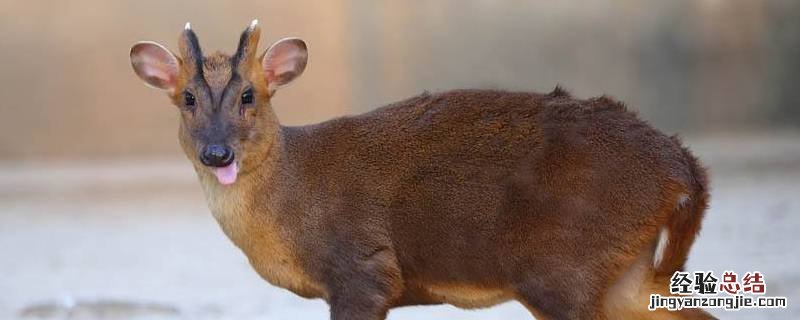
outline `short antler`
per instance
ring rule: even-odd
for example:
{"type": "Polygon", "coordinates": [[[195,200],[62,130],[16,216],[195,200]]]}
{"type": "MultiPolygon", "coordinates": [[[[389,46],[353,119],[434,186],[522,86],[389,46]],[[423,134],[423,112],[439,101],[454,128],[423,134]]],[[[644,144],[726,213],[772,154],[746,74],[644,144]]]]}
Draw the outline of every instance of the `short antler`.
{"type": "Polygon", "coordinates": [[[258,20],[254,19],[246,29],[242,32],[236,52],[231,59],[232,67],[241,73],[245,70],[238,70],[240,66],[246,66],[254,61],[260,36],[260,28],[258,25],[258,20]]]}
{"type": "Polygon", "coordinates": [[[194,68],[193,73],[198,74],[202,74],[203,54],[197,37],[191,27],[191,23],[187,22],[179,38],[179,49],[182,58],[188,68],[194,68]]]}

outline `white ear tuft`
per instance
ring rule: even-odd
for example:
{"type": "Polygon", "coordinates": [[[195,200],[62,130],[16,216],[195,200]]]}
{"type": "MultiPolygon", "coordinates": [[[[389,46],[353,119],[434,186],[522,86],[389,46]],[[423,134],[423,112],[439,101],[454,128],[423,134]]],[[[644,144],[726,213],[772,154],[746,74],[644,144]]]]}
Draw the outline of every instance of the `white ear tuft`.
{"type": "Polygon", "coordinates": [[[258,19],[253,19],[251,23],[249,28],[250,30],[251,31],[255,29],[259,22],[258,19]]]}
{"type": "Polygon", "coordinates": [[[191,27],[190,22],[187,22],[185,25],[185,30],[191,30],[191,27]]]}

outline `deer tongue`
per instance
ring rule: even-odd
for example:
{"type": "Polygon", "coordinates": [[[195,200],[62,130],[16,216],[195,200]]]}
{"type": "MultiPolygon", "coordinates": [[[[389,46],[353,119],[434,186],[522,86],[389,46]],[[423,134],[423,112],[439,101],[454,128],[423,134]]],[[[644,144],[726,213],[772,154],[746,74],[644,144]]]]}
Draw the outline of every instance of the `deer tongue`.
{"type": "Polygon", "coordinates": [[[220,184],[224,185],[228,185],[232,184],[236,181],[238,172],[238,168],[236,160],[229,165],[224,167],[220,167],[212,168],[213,173],[214,173],[220,184]]]}

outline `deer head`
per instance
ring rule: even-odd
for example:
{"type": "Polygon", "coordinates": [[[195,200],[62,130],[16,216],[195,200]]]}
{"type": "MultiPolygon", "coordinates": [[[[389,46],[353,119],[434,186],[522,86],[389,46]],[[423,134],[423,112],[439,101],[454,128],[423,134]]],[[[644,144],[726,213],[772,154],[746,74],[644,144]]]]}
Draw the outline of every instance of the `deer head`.
{"type": "Polygon", "coordinates": [[[179,37],[179,56],[174,54],[163,45],[149,41],[138,42],[131,48],[130,57],[134,72],[149,86],[165,91],[179,110],[181,117],[179,135],[181,146],[200,174],[213,174],[221,185],[235,184],[238,176],[251,172],[263,161],[277,138],[280,126],[269,101],[278,88],[294,80],[304,71],[307,61],[307,48],[305,43],[297,38],[286,38],[276,42],[260,55],[256,55],[260,34],[258,23],[256,19],[241,34],[237,50],[232,56],[221,53],[204,56],[196,35],[188,22],[179,37]]]}

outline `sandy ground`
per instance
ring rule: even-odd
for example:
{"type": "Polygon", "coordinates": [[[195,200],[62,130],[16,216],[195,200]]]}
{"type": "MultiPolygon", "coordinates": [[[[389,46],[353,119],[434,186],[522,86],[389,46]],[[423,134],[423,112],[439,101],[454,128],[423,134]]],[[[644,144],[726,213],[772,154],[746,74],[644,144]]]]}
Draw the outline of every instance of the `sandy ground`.
{"type": "MultiPolygon", "coordinates": [[[[267,285],[252,271],[243,255],[225,238],[208,212],[191,168],[184,159],[118,162],[96,162],[0,164],[0,319],[327,319],[327,306],[321,301],[298,298],[286,291],[267,285]]],[[[724,319],[800,319],[800,248],[800,136],[796,133],[709,137],[688,140],[691,146],[712,169],[713,179],[712,207],[690,259],[688,270],[713,270],[718,276],[724,270],[746,271],[759,270],[766,276],[768,295],[789,297],[788,309],[776,310],[713,311],[724,319]]],[[[402,308],[391,312],[390,319],[530,319],[528,312],[517,303],[508,303],[491,309],[466,311],[447,306],[402,308]]]]}

